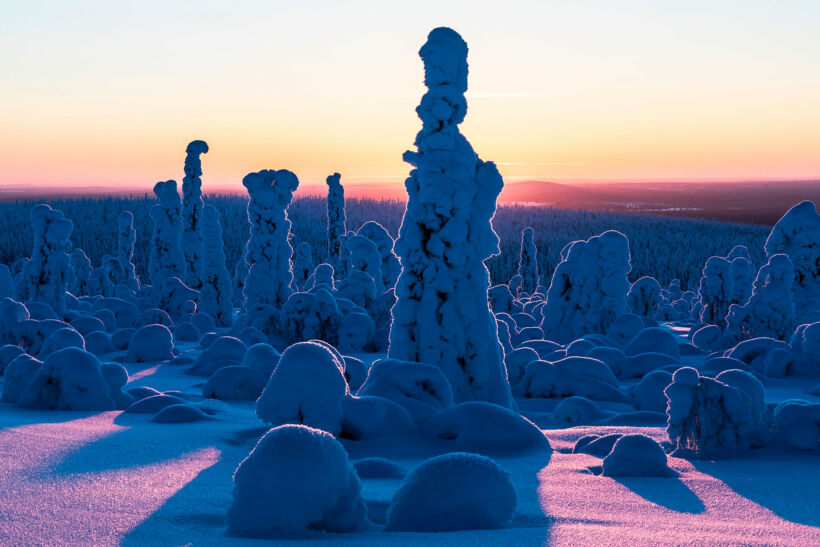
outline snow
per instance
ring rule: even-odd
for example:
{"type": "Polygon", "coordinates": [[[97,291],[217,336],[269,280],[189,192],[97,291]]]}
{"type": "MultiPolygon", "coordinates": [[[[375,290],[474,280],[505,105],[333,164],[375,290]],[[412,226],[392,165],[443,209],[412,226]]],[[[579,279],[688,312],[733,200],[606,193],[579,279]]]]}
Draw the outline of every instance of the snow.
{"type": "Polygon", "coordinates": [[[661,302],[661,288],[659,283],[653,277],[645,276],[639,279],[632,284],[627,295],[628,306],[631,311],[637,315],[652,318],[656,318],[661,302]]]}
{"type": "Polygon", "coordinates": [[[340,173],[335,173],[327,177],[326,182],[328,187],[327,206],[327,257],[330,264],[337,269],[339,263],[341,243],[340,238],[347,233],[345,221],[344,189],[340,182],[340,173]]]}
{"type": "Polygon", "coordinates": [[[200,285],[197,306],[197,312],[205,313],[213,320],[214,324],[223,327],[231,326],[233,322],[233,308],[231,300],[231,292],[232,280],[226,265],[226,257],[224,252],[223,235],[219,211],[210,204],[202,208],[200,227],[202,242],[199,259],[200,265],[199,281],[200,285]]]}
{"type": "Polygon", "coordinates": [[[283,425],[267,432],[237,469],[234,478],[233,500],[227,512],[228,531],[232,535],[262,537],[309,537],[313,531],[348,532],[362,525],[365,520],[366,507],[361,495],[361,483],[350,463],[345,449],[333,436],[323,431],[300,425],[283,425]]]}
{"type": "Polygon", "coordinates": [[[533,229],[528,227],[523,230],[522,233],[519,264],[517,272],[521,279],[520,290],[529,294],[533,293],[539,285],[539,274],[537,260],[537,251],[533,239],[533,229]]]}
{"type": "Polygon", "coordinates": [[[399,261],[393,251],[394,247],[394,240],[382,225],[374,221],[368,221],[359,228],[356,234],[365,237],[374,243],[377,247],[380,257],[381,264],[380,267],[382,277],[381,281],[386,290],[394,287],[401,271],[401,266],[399,261]]]}
{"type": "Polygon", "coordinates": [[[119,216],[117,222],[117,231],[118,237],[116,255],[114,259],[114,270],[112,273],[114,277],[114,284],[123,285],[132,291],[139,291],[140,287],[140,282],[137,276],[133,262],[134,248],[136,240],[136,232],[133,226],[134,218],[133,214],[129,211],[123,211],[119,216]]]}
{"type": "Polygon", "coordinates": [[[183,195],[182,204],[182,224],[181,243],[184,255],[185,265],[185,284],[197,291],[202,287],[203,247],[205,236],[202,232],[203,213],[204,203],[202,199],[201,184],[202,167],[200,155],[209,152],[208,144],[201,140],[193,140],[186,148],[186,156],[184,166],[185,175],[183,179],[182,188],[183,195]]]}
{"type": "Polygon", "coordinates": [[[417,110],[423,126],[416,139],[417,150],[405,152],[404,159],[414,167],[405,183],[408,194],[407,208],[395,247],[403,269],[396,286],[397,300],[392,312],[393,319],[388,354],[391,358],[435,364],[442,368],[452,387],[456,401],[483,400],[509,407],[514,407],[503,363],[503,350],[498,340],[497,325],[487,303],[489,274],[483,261],[499,252],[498,239],[490,222],[496,207],[496,199],[504,183],[494,164],[481,161],[457,128],[466,115],[467,63],[467,45],[454,30],[442,27],[432,30],[419,53],[424,63],[426,92],[417,110]]]}
{"type": "Polygon", "coordinates": [[[785,254],[789,256],[794,269],[794,297],[801,300],[806,299],[820,301],[820,217],[814,203],[807,201],[803,201],[790,209],[778,222],[772,229],[765,244],[765,251],[769,261],[775,254],[785,254]]]}
{"type": "Polygon", "coordinates": [[[768,261],[758,272],[750,298],[744,305],[731,305],[727,318],[727,334],[737,341],[757,337],[769,337],[785,340],[789,338],[793,331],[794,312],[793,295],[794,271],[791,261],[786,254],[775,254],[770,257],[768,261]]]}
{"type": "Polygon", "coordinates": [[[157,292],[167,278],[175,277],[180,278],[184,275],[184,256],[181,245],[181,236],[182,228],[181,211],[182,203],[177,190],[177,183],[173,180],[156,183],[153,190],[159,202],[150,209],[150,215],[154,224],[151,242],[151,251],[149,261],[149,275],[152,287],[157,292]]]}
{"type": "Polygon", "coordinates": [[[150,324],[142,327],[133,334],[128,343],[128,350],[124,360],[127,362],[134,362],[138,363],[160,361],[171,359],[174,357],[173,350],[173,338],[169,329],[165,325],[150,324]]]}
{"type": "Polygon", "coordinates": [[[662,448],[656,441],[644,435],[638,434],[629,434],[618,437],[610,453],[603,459],[602,468],[602,475],[608,477],[632,477],[636,476],[665,477],[675,476],[678,474],[667,467],[667,457],[662,448]]]}
{"type": "Polygon", "coordinates": [[[517,502],[516,494],[507,472],[491,459],[480,455],[465,453],[452,453],[429,459],[421,464],[408,475],[393,498],[387,511],[386,529],[392,531],[432,532],[458,530],[496,528],[504,526],[511,518],[517,502]]]}

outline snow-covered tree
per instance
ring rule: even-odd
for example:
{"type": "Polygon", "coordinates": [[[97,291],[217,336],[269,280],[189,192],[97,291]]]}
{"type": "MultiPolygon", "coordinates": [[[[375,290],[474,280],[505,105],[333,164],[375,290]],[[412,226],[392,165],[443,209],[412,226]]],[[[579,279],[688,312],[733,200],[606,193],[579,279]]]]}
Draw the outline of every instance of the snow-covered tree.
{"type": "Polygon", "coordinates": [[[517,273],[521,276],[522,280],[520,290],[529,294],[533,294],[539,283],[539,276],[537,260],[537,251],[533,239],[533,229],[528,227],[522,231],[519,266],[517,273]]]}
{"type": "Polygon", "coordinates": [[[702,271],[702,275],[698,291],[701,303],[700,320],[705,323],[717,325],[722,328],[729,306],[729,294],[731,290],[730,263],[726,258],[714,256],[707,260],[702,271]]]}
{"type": "Polygon", "coordinates": [[[753,283],[756,275],[756,269],[749,259],[741,255],[738,255],[731,261],[729,270],[730,288],[728,295],[728,305],[737,304],[742,305],[748,300],[751,295],[753,283]]]}
{"type": "Polygon", "coordinates": [[[314,265],[312,257],[312,250],[310,244],[302,241],[296,249],[293,261],[293,266],[294,282],[298,290],[305,290],[305,286],[308,279],[313,273],[314,269],[314,265]]]}
{"type": "Polygon", "coordinates": [[[820,303],[820,217],[814,203],[810,201],[804,201],[792,207],[775,225],[770,233],[764,247],[767,258],[779,253],[788,255],[793,265],[794,271],[794,297],[798,300],[813,300],[820,303]]]}
{"type": "Polygon", "coordinates": [[[153,223],[152,246],[149,259],[149,277],[154,290],[159,291],[165,279],[172,277],[182,278],[184,267],[184,256],[181,246],[181,202],[176,182],[172,180],[158,182],[154,187],[154,192],[159,202],[150,208],[150,213],[153,223]]]}
{"type": "Polygon", "coordinates": [[[327,240],[328,262],[336,268],[338,263],[341,243],[340,237],[346,235],[346,221],[345,210],[344,189],[340,182],[340,173],[335,173],[327,177],[326,182],[328,186],[327,207],[327,240]]]}
{"type": "Polygon", "coordinates": [[[644,276],[632,284],[627,296],[628,304],[631,311],[635,314],[655,319],[661,303],[661,288],[658,282],[652,277],[648,276],[644,276]]]}
{"type": "Polygon", "coordinates": [[[87,291],[90,296],[113,296],[114,284],[112,281],[112,271],[114,268],[114,262],[110,255],[104,255],[101,260],[100,266],[91,271],[88,278],[87,291]]]}
{"type": "Polygon", "coordinates": [[[627,276],[631,269],[629,241],[622,233],[610,230],[585,241],[576,241],[566,246],[561,252],[561,261],[555,269],[544,306],[541,327],[547,339],[564,344],[591,333],[605,333],[619,315],[628,311],[627,296],[630,286],[627,276]]]}
{"type": "Polygon", "coordinates": [[[394,253],[394,240],[382,225],[374,221],[368,221],[359,228],[357,234],[365,237],[372,241],[378,248],[381,259],[381,268],[382,282],[386,290],[387,289],[393,288],[401,271],[401,266],[398,259],[394,253]]]}
{"type": "Polygon", "coordinates": [[[760,337],[769,337],[787,341],[793,332],[794,312],[793,296],[794,270],[788,255],[776,254],[769,257],[768,263],[759,269],[749,301],[742,305],[731,305],[726,319],[728,324],[727,334],[735,340],[742,340],[760,337]]]}
{"type": "Polygon", "coordinates": [[[450,381],[456,401],[483,400],[509,407],[514,406],[503,362],[503,350],[499,342],[496,321],[488,305],[489,273],[483,261],[499,252],[499,240],[492,228],[491,221],[503,181],[494,163],[481,161],[457,127],[466,115],[467,63],[467,45],[456,31],[443,27],[432,30],[419,53],[424,63],[426,92],[416,110],[423,126],[415,141],[417,150],[404,153],[404,159],[414,167],[405,183],[408,194],[407,207],[395,247],[403,268],[396,286],[397,301],[392,311],[393,318],[388,354],[390,358],[434,364],[441,368],[450,381]]]}
{"type": "Polygon", "coordinates": [[[299,183],[295,174],[287,170],[265,170],[244,176],[243,183],[250,196],[247,208],[248,218],[252,227],[244,258],[249,268],[243,291],[244,300],[243,311],[250,320],[261,310],[267,307],[281,308],[293,291],[293,275],[291,262],[293,251],[289,241],[291,224],[287,214],[287,208],[299,183]]]}
{"type": "Polygon", "coordinates": [[[71,279],[68,289],[76,297],[88,295],[88,282],[89,276],[93,268],[90,260],[86,254],[82,249],[76,248],[70,253],[70,261],[74,274],[71,279]]]}
{"type": "Polygon", "coordinates": [[[211,205],[207,205],[202,209],[201,232],[203,243],[202,252],[201,285],[198,303],[198,310],[206,313],[212,317],[218,326],[228,326],[232,325],[231,277],[225,265],[226,261],[222,236],[222,231],[219,211],[211,205]]]}
{"type": "Polygon", "coordinates": [[[185,261],[185,281],[188,286],[194,289],[199,289],[201,285],[200,272],[202,268],[201,260],[203,241],[200,228],[202,211],[204,205],[201,189],[201,179],[202,171],[200,155],[208,152],[208,144],[201,140],[194,140],[187,145],[182,188],[183,195],[182,216],[182,234],[181,238],[185,261]]]}
{"type": "Polygon", "coordinates": [[[71,244],[69,238],[73,229],[73,223],[66,218],[62,212],[44,204],[40,204],[33,207],[30,212],[30,219],[34,235],[34,244],[30,261],[24,266],[17,292],[23,299],[48,304],[58,315],[62,315],[65,308],[65,293],[68,283],[74,275],[70,258],[67,252],[71,244]]]}
{"type": "Polygon", "coordinates": [[[117,225],[118,229],[117,236],[118,236],[116,257],[115,262],[116,269],[113,273],[115,283],[124,285],[134,291],[138,291],[140,287],[140,283],[135,271],[135,267],[133,261],[134,248],[136,240],[136,232],[133,226],[134,217],[130,211],[124,211],[119,215],[117,225]]]}
{"type": "Polygon", "coordinates": [[[360,235],[351,235],[346,238],[346,245],[350,253],[352,270],[357,270],[368,274],[373,278],[376,292],[378,295],[384,292],[385,288],[383,284],[381,273],[381,258],[377,246],[371,240],[364,236],[360,235]]]}

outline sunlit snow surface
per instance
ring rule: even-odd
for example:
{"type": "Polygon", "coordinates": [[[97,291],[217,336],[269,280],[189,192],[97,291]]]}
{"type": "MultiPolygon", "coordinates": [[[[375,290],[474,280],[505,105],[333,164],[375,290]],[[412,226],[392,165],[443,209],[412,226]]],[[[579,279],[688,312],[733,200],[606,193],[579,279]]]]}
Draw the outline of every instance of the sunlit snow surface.
{"type": "MultiPolygon", "coordinates": [[[[254,415],[252,403],[211,403],[214,419],[187,424],[152,424],[150,414],[31,411],[0,403],[0,544],[219,544],[258,543],[226,536],[225,512],[231,500],[232,474],[266,428],[254,415]]],[[[381,532],[378,527],[351,534],[318,534],[299,544],[389,545],[394,544],[456,545],[625,544],[784,544],[805,546],[820,544],[820,468],[816,453],[758,449],[741,458],[717,462],[692,462],[670,457],[670,466],[681,473],[679,478],[611,478],[593,475],[588,469],[602,461],[587,454],[570,454],[575,441],[588,433],[640,432],[661,441],[668,440],[662,425],[650,427],[580,427],[545,430],[554,450],[550,457],[496,458],[500,465],[511,473],[519,503],[507,529],[425,534],[381,532]]],[[[128,387],[146,385],[162,390],[178,389],[195,402],[200,401],[202,379],[184,374],[185,365],[127,365],[132,379],[128,387]]],[[[374,455],[385,456],[411,469],[428,456],[392,440],[369,443],[345,443],[352,460],[374,455]]],[[[399,480],[363,479],[363,492],[372,518],[377,521],[400,484],[399,480]]],[[[766,390],[773,402],[800,393],[792,381],[780,380],[766,390]]],[[[522,404],[525,414],[542,424],[550,410],[522,404]]],[[[193,344],[181,344],[187,358],[197,356],[193,344]]]]}

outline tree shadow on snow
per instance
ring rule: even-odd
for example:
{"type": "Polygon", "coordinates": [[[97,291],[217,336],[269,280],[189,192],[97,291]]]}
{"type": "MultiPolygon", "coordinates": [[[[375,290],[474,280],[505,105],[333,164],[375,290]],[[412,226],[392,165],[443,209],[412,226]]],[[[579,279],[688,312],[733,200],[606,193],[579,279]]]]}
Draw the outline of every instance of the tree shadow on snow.
{"type": "Polygon", "coordinates": [[[770,510],[780,517],[794,523],[812,526],[820,526],[820,464],[817,452],[803,452],[796,450],[768,448],[753,451],[743,458],[729,460],[707,461],[691,461],[697,470],[721,481],[738,494],[770,510]]]}
{"type": "Polygon", "coordinates": [[[673,477],[612,477],[618,482],[646,500],[652,503],[680,513],[698,514],[705,511],[705,506],[698,496],[684,483],[679,478],[673,477]]]}

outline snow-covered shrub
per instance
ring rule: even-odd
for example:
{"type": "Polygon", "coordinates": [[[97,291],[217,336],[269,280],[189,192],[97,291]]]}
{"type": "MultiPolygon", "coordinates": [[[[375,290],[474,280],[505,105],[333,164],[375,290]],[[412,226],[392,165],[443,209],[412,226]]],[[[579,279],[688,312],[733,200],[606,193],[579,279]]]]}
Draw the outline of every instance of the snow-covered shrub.
{"type": "Polygon", "coordinates": [[[505,366],[510,384],[514,385],[523,378],[525,369],[528,364],[539,359],[537,352],[531,348],[525,347],[521,347],[505,354],[505,366]]]}
{"type": "Polygon", "coordinates": [[[293,343],[315,339],[323,340],[335,346],[339,339],[339,326],[342,319],[342,315],[338,308],[335,298],[325,289],[320,289],[313,293],[304,293],[298,292],[291,294],[281,311],[279,320],[281,331],[289,343],[293,343]]]}
{"type": "Polygon", "coordinates": [[[655,370],[645,374],[631,392],[633,405],[639,410],[661,412],[665,412],[667,404],[667,399],[664,391],[672,382],[672,373],[664,370],[655,370]]]}
{"type": "Polygon", "coordinates": [[[441,367],[451,384],[456,401],[483,400],[509,407],[514,405],[504,370],[502,349],[498,339],[496,322],[488,306],[489,273],[482,261],[499,252],[498,239],[490,223],[503,182],[494,164],[481,161],[457,128],[466,115],[467,63],[467,45],[456,32],[447,27],[432,30],[420,52],[425,68],[425,84],[428,89],[416,111],[424,124],[416,139],[417,151],[407,151],[403,158],[414,167],[405,183],[408,194],[407,208],[395,247],[403,268],[396,286],[397,303],[394,307],[388,354],[391,358],[436,364],[441,367]]]}
{"type": "Polygon", "coordinates": [[[202,172],[200,155],[208,152],[208,144],[201,140],[194,140],[187,145],[184,167],[184,176],[182,184],[183,199],[182,204],[182,228],[181,241],[185,262],[185,284],[198,291],[202,285],[200,277],[202,268],[203,236],[201,229],[202,215],[204,206],[201,189],[201,178],[202,172]]]}
{"type": "Polygon", "coordinates": [[[382,283],[385,289],[390,289],[394,287],[401,271],[401,266],[398,259],[393,251],[394,245],[394,240],[382,225],[374,221],[368,221],[359,228],[357,235],[366,237],[376,245],[380,254],[381,266],[382,283]]]}
{"type": "Polygon", "coordinates": [[[335,173],[327,177],[326,182],[328,187],[327,206],[327,254],[329,263],[337,269],[340,254],[341,240],[339,239],[347,233],[346,226],[344,189],[340,182],[340,173],[335,173]]]}
{"type": "Polygon", "coordinates": [[[0,349],[0,376],[2,376],[8,364],[17,357],[25,353],[23,349],[16,345],[3,345],[0,349]]]}
{"type": "Polygon", "coordinates": [[[261,394],[268,379],[260,370],[244,366],[235,365],[221,368],[213,373],[202,388],[202,397],[224,400],[244,400],[255,401],[261,394]]]}
{"type": "Polygon", "coordinates": [[[107,353],[115,351],[115,349],[108,336],[103,332],[99,331],[95,331],[84,335],[85,343],[85,349],[90,352],[98,356],[107,353]]]}
{"type": "Polygon", "coordinates": [[[115,263],[111,256],[106,254],[102,258],[100,266],[91,270],[89,275],[87,285],[87,291],[90,296],[103,296],[108,297],[113,296],[114,290],[114,284],[112,281],[112,276],[114,272],[115,263]]]}
{"type": "Polygon", "coordinates": [[[654,440],[644,435],[638,434],[628,434],[622,436],[615,442],[611,452],[604,458],[602,466],[602,475],[610,477],[668,477],[677,476],[677,473],[668,467],[667,457],[662,447],[654,440]]]}
{"type": "Polygon", "coordinates": [[[23,390],[18,401],[19,405],[23,407],[57,410],[111,410],[116,408],[108,382],[103,375],[100,364],[95,356],[79,348],[70,347],[50,354],[43,362],[36,374],[23,390]]]}
{"type": "Polygon", "coordinates": [[[336,293],[338,297],[350,300],[360,307],[366,310],[372,306],[377,296],[375,282],[372,276],[360,270],[352,270],[348,275],[337,284],[338,286],[336,293]]]}
{"type": "Polygon", "coordinates": [[[344,376],[344,361],[336,356],[330,348],[318,342],[311,341],[293,344],[284,351],[264,390],[256,403],[256,414],[264,422],[274,426],[285,424],[303,424],[322,429],[336,436],[341,432],[343,416],[342,401],[350,392],[344,376]]]}
{"type": "Polygon", "coordinates": [[[369,275],[374,281],[376,294],[382,294],[385,289],[382,279],[381,266],[381,257],[376,244],[364,236],[354,234],[347,237],[345,241],[348,250],[350,254],[351,270],[356,270],[361,271],[369,275]]]}
{"type": "Polygon", "coordinates": [[[70,263],[74,273],[67,288],[70,293],[78,297],[83,296],[88,294],[88,279],[93,268],[91,262],[86,254],[82,249],[76,248],[70,253],[70,263]]]}
{"type": "Polygon", "coordinates": [[[338,350],[353,353],[357,353],[371,350],[375,329],[375,325],[373,321],[367,313],[357,312],[353,312],[345,315],[341,320],[338,333],[338,350]]]}
{"type": "Polygon", "coordinates": [[[729,306],[729,294],[731,290],[730,262],[722,257],[713,256],[707,260],[703,269],[698,292],[701,304],[700,321],[709,324],[714,324],[722,328],[729,306]]]}
{"type": "Polygon", "coordinates": [[[74,274],[70,258],[67,252],[71,244],[69,238],[73,229],[73,223],[66,218],[63,213],[44,204],[38,204],[31,209],[30,218],[34,236],[34,244],[30,261],[25,264],[21,273],[20,282],[17,287],[17,292],[23,299],[46,304],[61,316],[65,308],[65,291],[74,274]]]}
{"type": "Polygon", "coordinates": [[[794,270],[794,298],[800,300],[813,300],[820,303],[820,217],[814,204],[810,201],[803,201],[790,209],[775,225],[772,229],[765,244],[766,257],[770,260],[776,254],[785,254],[789,256],[794,270]]]}
{"type": "Polygon", "coordinates": [[[169,405],[157,412],[151,421],[155,423],[187,423],[196,422],[209,419],[209,415],[199,408],[193,405],[186,403],[169,405]]]}
{"type": "Polygon", "coordinates": [[[25,305],[10,298],[4,298],[0,303],[0,343],[4,344],[17,344],[20,340],[21,334],[20,330],[23,322],[29,320],[30,314],[25,305]]]}
{"type": "Polygon", "coordinates": [[[387,459],[376,457],[369,457],[360,459],[352,462],[354,468],[358,476],[362,479],[395,479],[402,480],[407,474],[407,470],[399,464],[387,459]]]}
{"type": "Polygon", "coordinates": [[[222,336],[217,339],[198,355],[194,363],[188,370],[189,374],[204,376],[210,376],[218,370],[225,367],[239,365],[242,361],[247,350],[247,345],[235,337],[229,336],[222,336]]]}
{"type": "Polygon", "coordinates": [[[677,339],[670,331],[662,327],[651,327],[643,329],[636,334],[624,348],[625,355],[632,356],[642,353],[651,352],[660,353],[671,356],[677,361],[680,357],[680,351],[677,339]]]}
{"type": "Polygon", "coordinates": [[[241,365],[257,370],[265,376],[265,383],[272,373],[281,357],[280,353],[267,343],[259,343],[249,346],[241,362],[241,365]]]}
{"type": "Polygon", "coordinates": [[[384,359],[375,362],[371,367],[366,379],[358,393],[359,396],[377,396],[393,401],[406,408],[416,423],[423,423],[453,405],[453,393],[450,385],[440,368],[429,364],[402,361],[394,359],[384,359]]]}
{"type": "Polygon", "coordinates": [[[730,287],[727,298],[729,305],[736,304],[741,305],[746,303],[751,295],[753,284],[756,274],[756,269],[749,259],[742,256],[738,256],[731,261],[729,269],[729,277],[730,287]]]}
{"type": "Polygon", "coordinates": [[[794,272],[791,261],[786,254],[775,254],[770,257],[767,263],[758,272],[750,299],[743,305],[734,305],[730,307],[726,320],[728,324],[727,334],[736,340],[744,340],[757,337],[770,337],[782,340],[788,339],[793,331],[794,313],[793,294],[794,272]]]}
{"type": "Polygon", "coordinates": [[[156,324],[150,324],[142,327],[133,334],[128,344],[128,350],[124,361],[138,363],[169,360],[174,358],[173,347],[173,338],[171,333],[167,326],[156,324]]]}
{"type": "Polygon", "coordinates": [[[219,326],[226,327],[232,325],[231,277],[226,266],[226,259],[224,251],[223,236],[219,211],[210,204],[203,208],[200,228],[202,240],[201,251],[200,290],[197,311],[207,313],[219,326]]]}
{"type": "Polygon", "coordinates": [[[308,535],[312,531],[345,532],[353,530],[365,521],[366,507],[361,497],[361,484],[342,445],[331,435],[326,432],[299,425],[283,425],[267,432],[259,441],[247,458],[241,462],[234,475],[233,500],[227,512],[228,531],[231,535],[262,537],[295,537],[308,535]]]}
{"type": "Polygon", "coordinates": [[[302,241],[296,249],[293,260],[293,268],[294,282],[298,290],[307,290],[306,283],[315,270],[312,256],[312,252],[310,244],[302,241]]]}
{"type": "Polygon", "coordinates": [[[13,277],[9,268],[6,264],[0,263],[0,301],[4,298],[12,298],[16,296],[16,290],[13,277]]]}
{"type": "Polygon", "coordinates": [[[533,239],[533,232],[532,228],[526,227],[522,232],[519,265],[517,273],[521,276],[521,281],[520,290],[528,294],[533,293],[539,284],[539,276],[537,260],[537,251],[533,239]]]}
{"type": "Polygon", "coordinates": [[[41,361],[27,354],[23,353],[11,361],[6,367],[4,374],[2,397],[2,402],[17,403],[24,389],[36,375],[42,364],[41,361]]]}
{"type": "Polygon", "coordinates": [[[177,189],[177,181],[169,180],[156,183],[153,190],[159,202],[150,209],[150,215],[153,222],[153,231],[151,241],[151,250],[149,260],[149,276],[153,289],[157,292],[166,279],[173,277],[182,278],[184,271],[184,255],[181,245],[181,233],[182,229],[181,210],[182,205],[177,189]]]}
{"type": "MultiPolygon", "coordinates": [[[[244,176],[243,183],[249,193],[248,218],[251,224],[251,234],[246,246],[244,258],[249,268],[243,291],[244,300],[243,312],[251,322],[267,312],[261,311],[266,307],[280,308],[286,301],[292,292],[293,275],[291,268],[292,248],[289,241],[291,224],[287,214],[287,208],[299,183],[296,175],[287,170],[265,170],[244,176]]],[[[271,325],[262,325],[270,329],[271,325]]]]}
{"type": "Polygon", "coordinates": [[[70,347],[85,349],[85,342],[83,336],[72,328],[67,327],[58,329],[49,335],[45,340],[37,356],[42,360],[52,353],[59,350],[70,347]]]}
{"type": "Polygon", "coordinates": [[[477,454],[461,453],[451,453],[429,459],[423,462],[408,475],[392,499],[387,511],[386,530],[391,531],[433,532],[459,530],[496,528],[503,527],[511,518],[517,503],[517,498],[509,476],[494,460],[477,454]]]}
{"type": "Polygon", "coordinates": [[[571,425],[577,425],[590,424],[612,416],[611,412],[604,411],[597,403],[583,396],[572,396],[561,399],[552,412],[555,420],[571,425]]]}
{"type": "Polygon", "coordinates": [[[786,342],[769,337],[759,337],[742,341],[734,347],[724,352],[724,357],[739,361],[746,364],[750,369],[768,376],[774,376],[781,377],[787,374],[797,355],[793,348],[786,342]]]}
{"type": "Polygon", "coordinates": [[[559,398],[577,395],[600,401],[629,402],[628,398],[621,390],[615,377],[607,365],[598,360],[587,357],[568,357],[553,363],[542,361],[535,361],[526,366],[524,377],[514,388],[515,396],[539,398],[559,398]]]}
{"type": "MultiPolygon", "coordinates": [[[[520,305],[515,299],[508,285],[504,284],[499,284],[488,289],[488,296],[491,310],[494,314],[505,313],[509,314],[520,311],[520,305]]],[[[513,330],[511,324],[511,334],[513,330]]]]}
{"type": "Polygon", "coordinates": [[[201,338],[202,334],[196,326],[189,322],[184,322],[176,326],[173,330],[173,336],[176,341],[183,342],[197,342],[201,338]]]}
{"type": "Polygon", "coordinates": [[[554,271],[543,312],[541,327],[546,338],[561,343],[567,343],[590,333],[605,333],[619,315],[627,311],[627,294],[630,287],[627,275],[631,269],[629,243],[625,235],[615,231],[608,231],[584,241],[573,242],[562,250],[562,260],[554,271]]]}
{"type": "Polygon", "coordinates": [[[816,449],[820,443],[820,404],[799,400],[792,399],[781,402],[774,410],[774,420],[773,427],[775,432],[789,445],[795,448],[806,450],[816,449]]]}
{"type": "Polygon", "coordinates": [[[158,308],[165,311],[175,320],[194,314],[196,310],[196,301],[199,296],[199,292],[185,285],[178,277],[168,277],[158,286],[154,285],[156,303],[158,308]]]}
{"type": "Polygon", "coordinates": [[[656,318],[661,302],[661,288],[658,282],[652,277],[648,276],[644,276],[633,283],[627,295],[628,306],[632,313],[645,317],[656,318]]]}
{"type": "MultiPolygon", "coordinates": [[[[727,456],[759,444],[762,424],[759,406],[755,405],[754,396],[746,392],[750,385],[745,381],[734,385],[700,375],[696,369],[684,366],[674,373],[672,383],[664,390],[668,400],[667,413],[668,422],[667,431],[674,450],[673,455],[689,457],[710,458],[727,456]]],[[[731,376],[725,376],[726,381],[732,381],[731,376]]]]}

